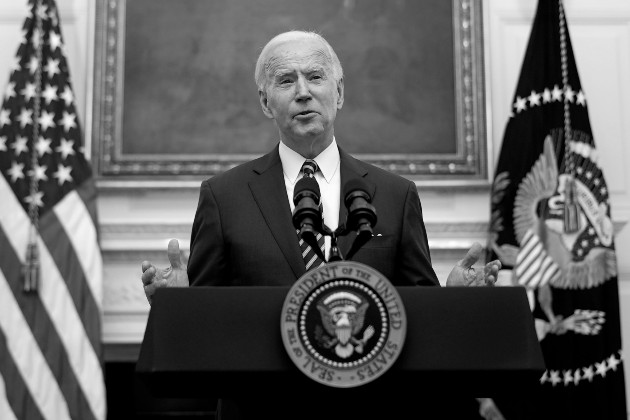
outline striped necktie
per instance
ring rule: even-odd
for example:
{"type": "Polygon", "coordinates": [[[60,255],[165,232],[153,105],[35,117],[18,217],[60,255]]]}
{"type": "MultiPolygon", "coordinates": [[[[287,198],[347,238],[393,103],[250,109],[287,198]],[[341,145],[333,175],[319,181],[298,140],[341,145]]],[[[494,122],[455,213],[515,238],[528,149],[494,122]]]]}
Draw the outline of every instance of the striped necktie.
{"type": "MultiPolygon", "coordinates": [[[[299,242],[305,264],[306,270],[324,265],[324,261],[319,258],[310,245],[307,244],[304,240],[300,238],[299,242]]],[[[308,159],[303,163],[302,168],[303,176],[313,178],[319,169],[317,164],[314,160],[308,159]]],[[[325,237],[319,232],[316,237],[318,245],[323,253],[325,253],[325,237]]],[[[297,232],[299,236],[299,230],[297,232]]]]}

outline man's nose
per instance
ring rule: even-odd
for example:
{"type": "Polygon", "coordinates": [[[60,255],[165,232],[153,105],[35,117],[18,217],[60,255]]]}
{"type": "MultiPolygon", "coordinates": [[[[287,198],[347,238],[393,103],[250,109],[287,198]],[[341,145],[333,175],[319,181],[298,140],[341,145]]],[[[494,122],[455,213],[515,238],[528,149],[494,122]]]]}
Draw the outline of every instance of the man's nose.
{"type": "Polygon", "coordinates": [[[296,100],[307,100],[311,98],[310,88],[306,79],[302,77],[301,77],[297,79],[296,88],[296,100]]]}

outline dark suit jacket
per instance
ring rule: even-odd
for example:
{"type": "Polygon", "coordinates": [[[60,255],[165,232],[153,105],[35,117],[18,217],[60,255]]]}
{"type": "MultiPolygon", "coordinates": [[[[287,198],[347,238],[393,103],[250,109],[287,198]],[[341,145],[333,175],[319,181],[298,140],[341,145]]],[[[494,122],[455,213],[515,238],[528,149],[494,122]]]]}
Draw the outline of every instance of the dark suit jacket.
{"type": "MultiPolygon", "coordinates": [[[[188,271],[191,286],[260,285],[269,286],[290,285],[306,272],[291,214],[284,182],[281,162],[277,148],[262,157],[204,181],[201,186],[199,202],[192,230],[188,271]]],[[[374,229],[375,236],[351,259],[372,266],[396,285],[440,285],[432,267],[420,202],[415,185],[408,180],[351,157],[340,149],[342,187],[351,178],[362,177],[370,187],[378,219],[374,229]]],[[[286,401],[280,394],[278,400],[272,400],[246,394],[242,398],[219,400],[218,419],[246,419],[257,418],[292,419],[347,418],[358,414],[357,407],[364,406],[363,418],[404,418],[391,416],[393,407],[404,408],[396,404],[380,405],[387,415],[372,417],[379,408],[371,404],[359,404],[352,402],[327,403],[325,415],[313,408],[321,404],[317,402],[286,401]]],[[[339,239],[339,247],[345,256],[356,234],[339,239]]],[[[345,221],[347,212],[341,199],[340,221],[345,221]]]]}
{"type": "MultiPolygon", "coordinates": [[[[188,274],[192,286],[246,285],[290,285],[305,273],[305,266],[298,242],[284,183],[281,161],[277,147],[268,154],[205,181],[201,185],[199,202],[192,230],[188,274]]],[[[375,236],[351,259],[372,266],[396,285],[440,285],[432,267],[421,207],[415,184],[408,180],[356,159],[340,149],[342,187],[351,178],[362,177],[370,187],[378,219],[374,231],[375,236]]],[[[343,255],[349,250],[355,235],[339,238],[339,247],[343,255]]],[[[339,221],[345,221],[347,212],[342,197],[339,221]]]]}

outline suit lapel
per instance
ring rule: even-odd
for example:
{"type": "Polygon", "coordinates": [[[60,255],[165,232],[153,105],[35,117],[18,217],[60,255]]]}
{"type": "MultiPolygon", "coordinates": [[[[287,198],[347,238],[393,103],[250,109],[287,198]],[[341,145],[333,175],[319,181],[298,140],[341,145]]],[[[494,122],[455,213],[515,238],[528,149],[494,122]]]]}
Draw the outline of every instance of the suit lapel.
{"type": "Polygon", "coordinates": [[[291,222],[292,217],[284,183],[284,178],[281,163],[278,152],[278,146],[273,151],[259,159],[255,163],[254,169],[255,175],[249,183],[253,196],[270,230],[297,279],[306,272],[296,233],[291,222]]]}

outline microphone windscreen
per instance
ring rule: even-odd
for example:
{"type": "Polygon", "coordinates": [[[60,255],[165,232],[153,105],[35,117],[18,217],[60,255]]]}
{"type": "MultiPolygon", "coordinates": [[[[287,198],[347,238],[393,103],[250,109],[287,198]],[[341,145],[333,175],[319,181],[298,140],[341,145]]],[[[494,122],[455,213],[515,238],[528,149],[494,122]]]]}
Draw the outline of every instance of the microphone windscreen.
{"type": "Polygon", "coordinates": [[[345,201],[348,197],[348,193],[349,194],[356,191],[360,191],[364,193],[368,197],[368,201],[372,199],[369,193],[369,187],[367,183],[364,179],[360,178],[351,178],[344,186],[343,195],[345,201]]]}
{"type": "Polygon", "coordinates": [[[308,191],[317,195],[318,198],[321,195],[319,185],[315,178],[309,177],[302,177],[296,184],[294,190],[294,197],[303,192],[308,191]]]}

